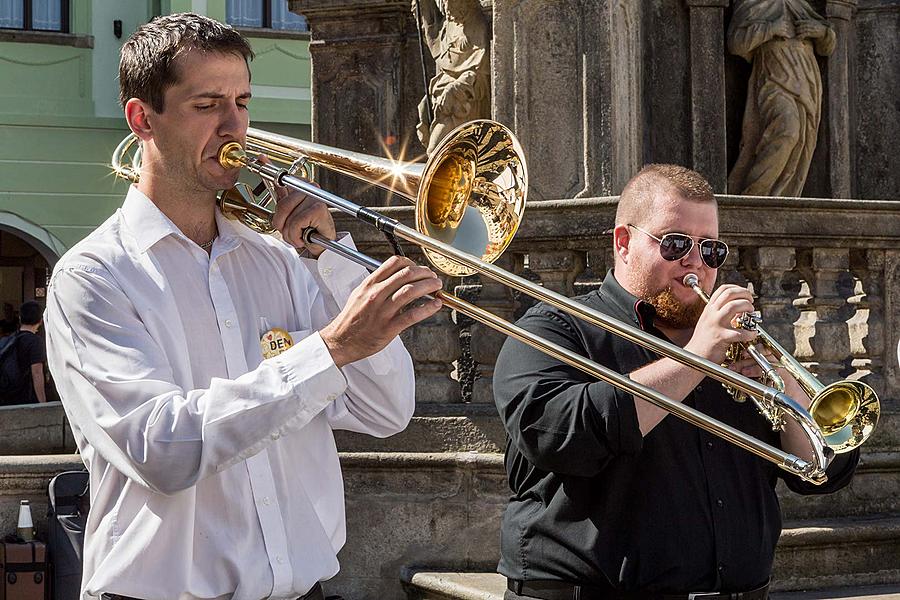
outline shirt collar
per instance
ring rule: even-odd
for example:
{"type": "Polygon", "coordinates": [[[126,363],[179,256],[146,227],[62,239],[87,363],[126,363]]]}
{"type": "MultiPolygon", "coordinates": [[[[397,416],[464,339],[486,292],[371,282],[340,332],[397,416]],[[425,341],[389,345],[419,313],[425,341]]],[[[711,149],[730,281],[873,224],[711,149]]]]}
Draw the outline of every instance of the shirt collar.
{"type": "MultiPolygon", "coordinates": [[[[145,252],[162,239],[170,235],[189,241],[185,235],[153,202],[149,197],[132,185],[129,190],[122,208],[125,224],[135,237],[140,251],[145,252]]],[[[239,245],[242,238],[246,237],[243,230],[249,233],[249,229],[225,217],[217,207],[215,212],[218,231],[218,241],[224,251],[230,250],[239,245]]]]}
{"type": "Polygon", "coordinates": [[[652,305],[638,298],[623,288],[616,279],[611,268],[605,278],[602,285],[603,295],[619,308],[623,314],[627,314],[632,321],[637,324],[645,331],[652,328],[656,312],[652,305]]]}
{"type": "Polygon", "coordinates": [[[177,235],[183,237],[185,236],[166,215],[153,203],[151,199],[138,189],[135,185],[131,185],[122,208],[125,224],[134,236],[141,252],[145,252],[156,243],[169,235],[177,235]]]}

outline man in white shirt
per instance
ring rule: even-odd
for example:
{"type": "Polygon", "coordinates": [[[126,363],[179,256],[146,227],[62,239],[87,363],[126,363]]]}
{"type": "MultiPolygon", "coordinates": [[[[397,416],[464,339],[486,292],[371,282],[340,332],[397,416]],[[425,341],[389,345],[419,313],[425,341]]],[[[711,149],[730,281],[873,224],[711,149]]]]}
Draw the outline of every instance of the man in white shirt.
{"type": "Polygon", "coordinates": [[[414,410],[414,381],[411,360],[396,335],[440,309],[440,301],[415,301],[441,288],[435,273],[396,256],[370,275],[361,267],[319,247],[305,248],[308,259],[297,256],[302,229],[312,226],[333,240],[335,227],[326,206],[310,197],[281,190],[275,223],[287,243],[260,235],[224,217],[215,207],[216,192],[234,185],[239,172],[222,168],[215,157],[222,143],[245,141],[250,93],[250,46],[234,29],[205,17],[183,14],[161,17],[139,28],[123,46],[120,67],[121,99],[130,128],[143,142],[140,182],[131,188],[120,210],[58,261],[48,293],[46,320],[49,362],[91,481],[91,506],[85,538],[82,598],[203,599],[322,598],[319,582],[338,573],[337,553],[345,542],[343,490],[333,428],[387,436],[404,429],[414,410]],[[260,338],[277,327],[290,333],[294,346],[264,360],[260,338]]]}

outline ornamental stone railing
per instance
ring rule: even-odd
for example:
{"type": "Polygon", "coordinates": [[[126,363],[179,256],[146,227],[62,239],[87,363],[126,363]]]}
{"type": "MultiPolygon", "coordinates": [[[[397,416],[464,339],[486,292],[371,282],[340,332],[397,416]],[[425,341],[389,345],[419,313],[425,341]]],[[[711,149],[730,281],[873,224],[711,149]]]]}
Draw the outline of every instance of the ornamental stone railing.
{"type": "MultiPolygon", "coordinates": [[[[887,201],[775,198],[720,196],[720,235],[733,249],[718,281],[752,286],[767,330],[825,383],[844,378],[861,379],[872,386],[881,398],[883,411],[900,411],[900,370],[897,363],[900,308],[900,203],[887,201]]],[[[598,286],[612,263],[611,236],[603,233],[613,225],[617,199],[613,198],[531,202],[513,243],[497,264],[567,295],[583,294],[598,286]]],[[[445,311],[404,334],[404,340],[416,363],[419,403],[491,403],[491,370],[504,336],[458,315],[445,311]]],[[[520,316],[533,301],[477,275],[465,278],[445,278],[445,288],[510,320],[520,316]]],[[[338,216],[338,228],[351,231],[359,249],[383,260],[391,250],[380,232],[348,217],[338,216]]],[[[413,207],[390,207],[382,212],[411,225],[413,207]]],[[[410,257],[422,259],[417,247],[402,243],[410,257]]]]}

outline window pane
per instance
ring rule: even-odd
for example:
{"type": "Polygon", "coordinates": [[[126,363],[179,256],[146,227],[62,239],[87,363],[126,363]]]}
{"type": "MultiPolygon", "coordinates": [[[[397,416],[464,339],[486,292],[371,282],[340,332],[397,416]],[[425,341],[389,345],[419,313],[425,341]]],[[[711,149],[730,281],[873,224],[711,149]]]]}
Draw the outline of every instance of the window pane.
{"type": "Polygon", "coordinates": [[[33,29],[40,30],[46,30],[61,31],[61,0],[32,0],[32,23],[33,29]]]}
{"type": "Polygon", "coordinates": [[[301,31],[308,31],[308,26],[305,18],[289,11],[288,8],[287,0],[272,0],[272,28],[275,29],[301,31]]]}
{"type": "Polygon", "coordinates": [[[23,2],[20,0],[0,0],[0,28],[15,28],[20,29],[24,28],[24,23],[23,2]]]}
{"type": "Polygon", "coordinates": [[[227,0],[226,9],[226,22],[234,26],[241,27],[263,27],[263,2],[268,0],[227,0]]]}

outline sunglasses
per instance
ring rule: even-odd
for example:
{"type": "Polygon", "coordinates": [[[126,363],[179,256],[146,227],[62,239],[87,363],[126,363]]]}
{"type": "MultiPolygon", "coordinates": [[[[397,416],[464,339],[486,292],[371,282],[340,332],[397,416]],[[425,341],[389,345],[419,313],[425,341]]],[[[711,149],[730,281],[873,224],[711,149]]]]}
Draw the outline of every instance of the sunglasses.
{"type": "MultiPolygon", "coordinates": [[[[659,243],[660,255],[667,261],[679,260],[689,254],[693,248],[695,242],[693,237],[682,233],[667,233],[660,238],[639,227],[629,224],[627,226],[637,230],[649,236],[659,243]]],[[[698,243],[701,260],[710,268],[717,269],[725,262],[729,251],[727,244],[719,240],[713,239],[700,239],[698,243]]]]}

